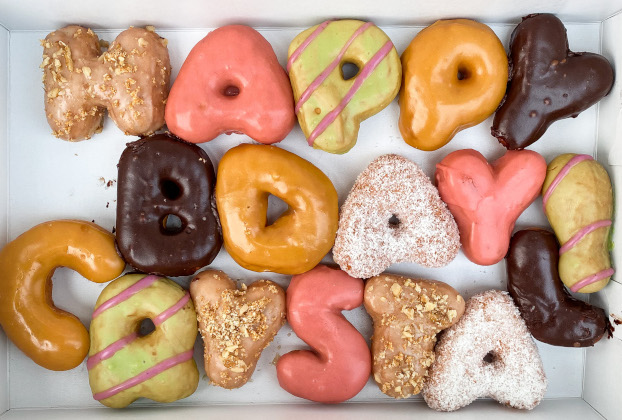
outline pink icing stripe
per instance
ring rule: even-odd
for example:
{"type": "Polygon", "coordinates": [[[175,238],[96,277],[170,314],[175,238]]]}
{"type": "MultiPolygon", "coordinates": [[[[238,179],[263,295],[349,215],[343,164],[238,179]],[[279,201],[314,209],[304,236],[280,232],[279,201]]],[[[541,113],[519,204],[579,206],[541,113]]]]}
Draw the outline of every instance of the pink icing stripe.
{"type": "Polygon", "coordinates": [[[106,301],[97,308],[93,313],[92,319],[95,318],[105,311],[115,306],[128,299],[135,294],[148,287],[160,278],[154,275],[150,275],[143,278],[139,281],[112,298],[106,301]]]}
{"type": "Polygon", "coordinates": [[[585,227],[580,230],[569,240],[560,248],[559,254],[561,255],[566,252],[573,248],[583,237],[600,228],[609,226],[613,225],[611,220],[602,220],[593,223],[585,227]]]}
{"type": "Polygon", "coordinates": [[[570,288],[571,291],[576,292],[582,288],[596,282],[613,275],[615,271],[611,268],[609,268],[585,278],[576,283],[572,286],[570,288]]]}
{"type": "MultiPolygon", "coordinates": [[[[87,363],[87,369],[90,370],[102,361],[111,357],[116,353],[131,343],[138,338],[138,334],[135,332],[114,342],[99,352],[88,358],[87,363]]],[[[156,327],[160,325],[175,314],[186,305],[190,298],[190,295],[187,291],[184,296],[175,304],[152,319],[152,321],[156,327]]]]}
{"type": "Polygon", "coordinates": [[[137,385],[177,365],[193,359],[193,349],[187,351],[166,359],[154,366],[127,380],[102,392],[93,394],[93,398],[98,401],[109,398],[121,392],[137,385]]]}
{"type": "Polygon", "coordinates": [[[306,89],[300,97],[295,108],[295,113],[298,114],[302,106],[309,98],[313,93],[324,81],[337,66],[338,66],[347,50],[355,39],[360,35],[368,28],[374,25],[370,21],[359,27],[352,35],[341,50],[335,59],[330,64],[306,89]]]}
{"type": "Polygon", "coordinates": [[[88,358],[87,363],[87,369],[89,371],[102,361],[112,357],[115,353],[119,351],[127,345],[131,343],[138,338],[138,334],[139,333],[135,332],[116,341],[108,346],[104,349],[92,356],[88,358]]]}
{"type": "Polygon", "coordinates": [[[319,25],[311,34],[308,38],[305,39],[302,43],[292,54],[288,60],[287,65],[287,71],[289,72],[293,64],[304,51],[309,44],[316,38],[320,35],[323,30],[333,21],[331,20],[327,20],[319,25]]]}
{"type": "Polygon", "coordinates": [[[387,41],[383,46],[360,71],[359,75],[357,75],[354,83],[348,92],[341,101],[337,107],[327,114],[313,131],[308,139],[308,144],[312,146],[316,138],[323,133],[326,129],[337,117],[350,101],[364,82],[392,49],[393,45],[391,41],[387,41]]]}
{"type": "Polygon", "coordinates": [[[577,155],[570,159],[557,175],[549,186],[543,197],[543,206],[545,206],[549,199],[552,194],[558,185],[574,166],[585,160],[594,160],[591,156],[583,154],[577,155]]]}

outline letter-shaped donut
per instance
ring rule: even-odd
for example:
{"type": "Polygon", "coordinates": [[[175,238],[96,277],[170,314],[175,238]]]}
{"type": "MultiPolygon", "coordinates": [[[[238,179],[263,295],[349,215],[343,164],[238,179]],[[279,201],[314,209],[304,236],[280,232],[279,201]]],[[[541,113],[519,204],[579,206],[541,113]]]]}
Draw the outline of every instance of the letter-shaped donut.
{"type": "Polygon", "coordinates": [[[449,142],[458,131],[480,123],[493,113],[504,96],[508,75],[508,62],[503,45],[493,31],[486,25],[467,19],[440,20],[418,33],[402,55],[404,81],[399,99],[400,107],[399,127],[403,138],[409,145],[422,150],[436,150],[449,142]]]}
{"type": "Polygon", "coordinates": [[[560,244],[559,275],[564,284],[573,292],[588,293],[597,292],[607,285],[614,271],[611,265],[609,250],[609,234],[611,229],[614,203],[612,185],[606,170],[589,155],[561,154],[548,165],[546,177],[542,189],[544,210],[560,244]]]}
{"type": "Polygon", "coordinates": [[[111,118],[126,135],[149,135],[164,125],[165,104],[167,99],[170,79],[170,66],[166,40],[160,37],[152,30],[140,28],[131,28],[121,33],[112,43],[106,52],[102,54],[98,37],[89,29],[78,26],[68,26],[50,33],[42,43],[44,49],[42,66],[44,70],[45,110],[48,122],[55,136],[64,140],[77,141],[89,138],[102,129],[104,111],[107,107],[111,118]]]}
{"type": "Polygon", "coordinates": [[[216,190],[216,200],[222,228],[225,247],[234,260],[244,268],[255,271],[271,271],[284,274],[301,274],[315,267],[330,250],[334,242],[338,224],[338,203],[337,193],[330,179],[311,163],[291,153],[273,146],[243,144],[229,150],[219,162],[216,190]],[[268,198],[271,194],[281,199],[290,207],[272,224],[267,227],[268,198]]]}
{"type": "Polygon", "coordinates": [[[468,259],[479,265],[492,265],[502,260],[507,252],[511,235],[517,219],[537,197],[546,174],[546,162],[542,156],[530,150],[510,151],[492,163],[488,163],[484,156],[471,148],[450,153],[436,166],[436,180],[440,196],[454,216],[460,231],[460,238],[463,250],[468,259]]]}
{"type": "Polygon", "coordinates": [[[228,25],[212,31],[195,46],[186,59],[173,85],[166,107],[166,124],[173,134],[193,143],[208,142],[223,133],[243,133],[261,143],[270,144],[283,140],[292,129],[295,122],[292,93],[287,75],[279,63],[270,43],[254,29],[243,25],[228,25]]]}
{"type": "Polygon", "coordinates": [[[216,212],[213,206],[213,193],[215,181],[214,169],[208,155],[199,147],[164,134],[160,134],[129,143],[121,156],[118,167],[117,239],[120,252],[129,264],[143,272],[172,276],[190,275],[212,262],[220,250],[222,242],[216,212]]]}
{"type": "Polygon", "coordinates": [[[355,309],[363,303],[364,284],[362,280],[351,277],[343,271],[320,265],[305,274],[294,276],[287,290],[287,319],[295,333],[315,351],[299,350],[288,353],[281,357],[277,363],[277,376],[280,386],[293,395],[313,401],[327,403],[338,403],[356,396],[366,384],[371,372],[371,353],[363,336],[346,320],[340,311],[355,309]]]}
{"type": "Polygon", "coordinates": [[[10,340],[36,363],[47,369],[58,371],[73,369],[83,361],[89,349],[89,334],[77,317],[54,306],[52,299],[52,275],[57,267],[64,266],[75,270],[91,281],[98,283],[108,282],[122,273],[125,263],[117,253],[113,235],[93,223],[74,220],[61,220],[43,223],[30,229],[8,244],[0,253],[0,323],[10,340]]]}
{"type": "Polygon", "coordinates": [[[357,139],[360,123],[385,108],[397,96],[401,81],[401,66],[399,57],[391,41],[384,32],[371,23],[354,20],[325,21],[297,35],[289,47],[287,65],[296,102],[296,111],[300,125],[310,146],[332,153],[345,153],[353,147],[357,139]],[[358,70],[355,76],[349,78],[344,69],[345,64],[354,65],[358,70]]]}
{"type": "Polygon", "coordinates": [[[91,346],[87,363],[90,384],[94,399],[109,407],[120,408],[127,406],[140,397],[144,397],[160,402],[171,402],[191,395],[198,386],[199,375],[193,356],[193,349],[197,334],[197,321],[193,303],[189,293],[171,280],[152,275],[130,274],[122,277],[109,284],[102,292],[97,301],[91,324],[91,346]],[[141,322],[150,319],[155,329],[144,335],[141,330],[141,322]]]}

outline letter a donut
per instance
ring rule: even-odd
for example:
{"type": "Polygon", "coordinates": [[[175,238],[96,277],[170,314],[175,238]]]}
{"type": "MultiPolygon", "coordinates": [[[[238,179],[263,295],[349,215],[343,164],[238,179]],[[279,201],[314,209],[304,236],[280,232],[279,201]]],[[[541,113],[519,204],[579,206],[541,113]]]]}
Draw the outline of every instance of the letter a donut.
{"type": "Polygon", "coordinates": [[[385,108],[397,96],[401,81],[401,63],[393,44],[384,32],[371,23],[354,20],[327,21],[306,30],[297,36],[290,45],[287,66],[296,102],[295,108],[300,125],[310,146],[329,152],[341,154],[351,149],[356,142],[360,123],[385,108]],[[346,75],[344,69],[345,64],[354,65],[359,70],[352,78],[346,75]]]}

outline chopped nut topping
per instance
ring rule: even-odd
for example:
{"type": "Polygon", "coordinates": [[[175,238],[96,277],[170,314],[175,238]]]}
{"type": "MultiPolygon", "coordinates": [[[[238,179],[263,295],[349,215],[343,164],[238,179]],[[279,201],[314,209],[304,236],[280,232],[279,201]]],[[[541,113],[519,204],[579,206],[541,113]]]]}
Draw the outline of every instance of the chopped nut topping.
{"type": "Polygon", "coordinates": [[[148,25],[144,27],[146,28],[145,29],[150,32],[155,32],[155,27],[152,25],[148,25]]]}
{"type": "Polygon", "coordinates": [[[148,46],[148,42],[143,38],[142,37],[138,39],[138,45],[143,48],[148,46]]]}
{"type": "Polygon", "coordinates": [[[394,283],[391,287],[391,291],[395,297],[399,297],[402,291],[402,290],[401,286],[397,283],[394,283]]]}
{"type": "Polygon", "coordinates": [[[91,71],[90,67],[84,66],[81,70],[85,76],[86,78],[90,79],[91,77],[91,71]]]}

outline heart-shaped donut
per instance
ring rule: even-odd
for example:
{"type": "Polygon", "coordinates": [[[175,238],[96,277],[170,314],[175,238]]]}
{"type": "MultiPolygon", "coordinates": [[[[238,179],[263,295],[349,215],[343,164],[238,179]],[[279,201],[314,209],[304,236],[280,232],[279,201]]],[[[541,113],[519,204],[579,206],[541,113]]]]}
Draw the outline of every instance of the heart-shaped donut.
{"type": "Polygon", "coordinates": [[[540,138],[554,121],[569,117],[574,117],[597,102],[611,90],[614,79],[613,68],[606,58],[600,55],[585,52],[577,53],[570,51],[565,26],[556,16],[549,14],[536,14],[525,17],[512,33],[510,44],[510,81],[504,102],[495,115],[491,132],[507,149],[521,149],[530,145],[540,138]]]}
{"type": "Polygon", "coordinates": [[[267,144],[278,142],[284,139],[294,126],[295,120],[293,95],[287,74],[280,65],[270,43],[253,28],[242,25],[227,25],[212,31],[193,48],[186,59],[171,89],[165,112],[166,124],[171,132],[184,140],[196,143],[207,142],[224,133],[244,133],[256,141],[267,144]]]}
{"type": "Polygon", "coordinates": [[[234,281],[221,271],[207,270],[196,275],[190,283],[190,292],[196,308],[200,331],[204,344],[204,368],[213,384],[230,389],[241,387],[251,378],[262,351],[268,346],[285,322],[286,316],[285,292],[277,284],[267,280],[258,280],[248,287],[244,283],[239,291],[234,281]]]}
{"type": "Polygon", "coordinates": [[[479,397],[490,397],[507,406],[520,409],[532,409],[541,401],[546,390],[547,382],[538,350],[518,310],[507,293],[496,290],[491,290],[474,296],[466,302],[465,312],[457,323],[443,332],[435,348],[435,363],[431,366],[428,379],[423,390],[423,396],[427,404],[432,408],[439,411],[454,411],[469,404],[479,397]]]}
{"type": "Polygon", "coordinates": [[[457,255],[460,245],[458,228],[454,219],[427,176],[415,163],[401,156],[392,154],[378,157],[360,174],[341,209],[337,234],[333,251],[334,261],[352,277],[367,278],[380,274],[393,263],[414,262],[426,267],[440,267],[449,264],[457,255]]]}
{"type": "Polygon", "coordinates": [[[440,195],[456,219],[464,252],[468,259],[479,265],[492,265],[502,260],[507,253],[510,237],[516,220],[520,215],[537,197],[546,175],[546,161],[538,153],[531,151],[509,151],[496,161],[490,163],[477,151],[470,149],[452,152],[437,165],[436,180],[440,195]]]}

